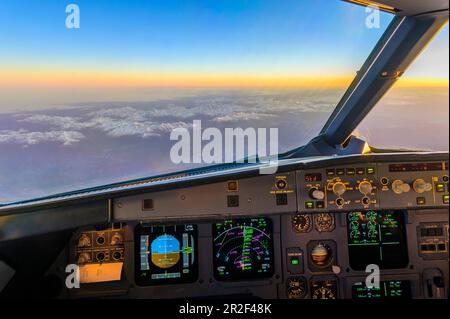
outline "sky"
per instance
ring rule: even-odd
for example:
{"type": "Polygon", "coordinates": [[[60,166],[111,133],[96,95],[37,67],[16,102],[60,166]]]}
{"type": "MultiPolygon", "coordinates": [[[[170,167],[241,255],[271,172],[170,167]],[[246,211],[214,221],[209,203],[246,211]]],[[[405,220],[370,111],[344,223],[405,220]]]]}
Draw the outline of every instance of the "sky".
{"type": "MultiPolygon", "coordinates": [[[[292,88],[305,87],[315,89],[347,86],[392,19],[391,14],[381,13],[380,28],[369,29],[365,25],[368,14],[365,8],[341,1],[319,0],[153,0],[141,1],[81,0],[74,2],[80,7],[80,29],[67,29],[65,23],[67,15],[65,8],[70,2],[62,0],[3,0],[0,9],[0,112],[40,108],[56,104],[112,100],[145,100],[189,94],[186,89],[192,90],[218,88],[292,88]]],[[[416,67],[409,78],[439,85],[448,83],[448,60],[445,67],[438,63],[443,60],[440,56],[431,58],[421,67],[416,67]],[[433,78],[426,78],[431,67],[433,78]]],[[[437,54],[448,54],[448,25],[435,40],[444,50],[436,50],[437,54]]]]}
{"type": "MultiPolygon", "coordinates": [[[[365,8],[336,0],[135,0],[131,1],[79,0],[81,29],[70,30],[65,27],[67,0],[2,0],[0,6],[0,203],[190,168],[171,163],[169,133],[175,127],[191,128],[193,120],[202,120],[203,126],[224,129],[230,127],[279,127],[279,151],[283,152],[305,144],[318,133],[355,75],[391,21],[392,15],[381,14],[380,28],[370,29],[366,27],[367,14],[365,8]]],[[[449,32],[447,24],[403,76],[354,132],[376,147],[448,150],[448,127],[449,32]],[[434,112],[423,112],[425,106],[434,112]]]]}
{"type": "MultiPolygon", "coordinates": [[[[380,29],[365,28],[366,13],[364,8],[340,1],[318,0],[313,1],[291,0],[198,0],[96,1],[82,0],[76,1],[80,9],[80,29],[67,29],[65,7],[70,2],[59,0],[3,0],[0,9],[0,94],[0,109],[32,108],[39,104],[100,100],[139,96],[144,88],[167,88],[186,89],[236,87],[346,87],[391,20],[391,15],[382,13],[380,29]]],[[[149,93],[141,99],[151,97],[149,93]]]]}

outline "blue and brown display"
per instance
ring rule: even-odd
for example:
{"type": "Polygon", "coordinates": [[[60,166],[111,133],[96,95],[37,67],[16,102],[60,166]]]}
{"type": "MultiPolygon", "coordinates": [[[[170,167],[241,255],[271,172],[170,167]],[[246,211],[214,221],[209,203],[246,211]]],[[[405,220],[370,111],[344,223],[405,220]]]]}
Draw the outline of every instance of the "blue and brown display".
{"type": "Polygon", "coordinates": [[[347,214],[347,226],[349,259],[351,268],[355,270],[364,270],[368,265],[373,264],[378,265],[380,269],[397,269],[407,267],[409,263],[406,239],[405,228],[405,215],[403,211],[366,211],[364,212],[351,212],[347,214]]]}
{"type": "Polygon", "coordinates": [[[213,243],[214,275],[217,280],[239,280],[268,278],[273,276],[274,272],[273,231],[272,221],[268,218],[240,218],[238,219],[228,220],[221,223],[217,223],[213,225],[213,243]]]}
{"type": "Polygon", "coordinates": [[[196,281],[198,277],[197,238],[197,225],[188,224],[186,225],[156,226],[155,225],[147,226],[140,225],[136,227],[135,233],[136,259],[136,283],[143,286],[150,285],[177,283],[187,283],[196,281]]]}

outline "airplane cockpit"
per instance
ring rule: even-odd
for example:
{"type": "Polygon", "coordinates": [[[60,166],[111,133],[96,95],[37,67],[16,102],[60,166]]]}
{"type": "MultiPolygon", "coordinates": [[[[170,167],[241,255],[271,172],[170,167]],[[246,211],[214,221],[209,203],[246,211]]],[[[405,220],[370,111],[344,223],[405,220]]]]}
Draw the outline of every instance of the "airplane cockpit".
{"type": "MultiPolygon", "coordinates": [[[[225,163],[203,165],[140,178],[121,179],[95,186],[8,201],[0,199],[0,298],[113,299],[252,298],[277,299],[449,299],[449,149],[384,148],[375,146],[357,130],[393,87],[441,32],[448,32],[448,1],[379,0],[375,2],[355,0],[337,1],[341,5],[363,11],[373,5],[392,19],[375,44],[316,134],[303,144],[265,156],[251,156],[225,163]]],[[[370,127],[379,126],[381,132],[390,118],[406,116],[409,126],[425,133],[436,133],[432,123],[423,127],[409,121],[407,107],[401,113],[390,113],[390,107],[384,107],[385,122],[370,123],[370,127]]],[[[0,157],[7,157],[12,147],[7,142],[11,130],[0,115],[0,146],[0,157]]],[[[3,172],[9,171],[21,177],[14,163],[27,155],[10,156],[11,166],[0,169],[0,184],[3,172]]],[[[95,169],[76,173],[81,180],[101,171],[106,162],[100,162],[95,169]]],[[[127,144],[134,136],[123,137],[123,148],[107,155],[116,158],[128,152],[127,144]]],[[[50,118],[43,114],[19,120],[20,124],[43,125],[34,121],[50,118]]],[[[84,129],[95,130],[89,121],[75,123],[84,129]]],[[[417,114],[435,112],[431,106],[423,105],[417,114]]],[[[394,126],[386,129],[398,135],[409,134],[394,126]]],[[[19,151],[26,152],[37,144],[37,138],[19,151]]],[[[27,159],[28,164],[35,168],[46,163],[27,159]]],[[[226,123],[230,114],[228,109],[217,122],[226,123]]],[[[440,131],[439,138],[448,144],[448,132],[440,131]]],[[[302,131],[302,125],[289,124],[292,130],[302,131]]],[[[448,116],[448,73],[445,111],[448,116]]],[[[121,123],[113,125],[113,129],[129,129],[121,123]]],[[[57,157],[62,155],[47,148],[45,152],[57,157]]],[[[135,113],[133,128],[143,113],[135,113]]],[[[80,2],[81,19],[85,10],[80,2]]],[[[70,153],[81,163],[84,159],[70,153]]],[[[89,25],[81,23],[81,32],[89,25]]],[[[153,147],[152,153],[164,152],[153,147]]],[[[196,130],[195,122],[188,130],[196,130]]],[[[166,39],[166,45],[176,45],[166,39]]],[[[402,104],[401,97],[393,101],[402,104]]],[[[68,124],[62,116],[57,119],[68,124]]],[[[72,141],[79,135],[70,135],[72,141]]]]}

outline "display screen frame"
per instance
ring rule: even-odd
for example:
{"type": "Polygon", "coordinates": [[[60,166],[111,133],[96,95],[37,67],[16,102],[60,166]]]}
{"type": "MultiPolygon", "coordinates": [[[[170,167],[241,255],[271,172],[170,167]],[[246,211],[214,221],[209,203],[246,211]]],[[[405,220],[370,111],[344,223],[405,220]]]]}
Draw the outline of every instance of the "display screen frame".
{"type": "Polygon", "coordinates": [[[212,248],[213,268],[214,278],[218,281],[226,281],[230,282],[245,281],[266,280],[272,278],[275,273],[275,260],[274,237],[274,227],[272,219],[268,217],[240,217],[236,218],[228,219],[221,222],[215,223],[212,224],[212,248]],[[258,269],[253,268],[252,272],[235,271],[235,270],[226,275],[221,275],[217,268],[224,265],[216,256],[217,252],[215,243],[215,239],[217,239],[217,225],[228,223],[242,224],[242,222],[249,222],[253,220],[253,221],[264,220],[267,228],[266,233],[270,234],[268,241],[268,253],[270,257],[269,262],[269,269],[265,272],[257,273],[258,269]]]}
{"type": "MultiPolygon", "coordinates": [[[[138,224],[135,228],[134,234],[135,270],[135,283],[139,286],[158,286],[174,284],[194,283],[198,280],[199,272],[198,247],[198,226],[195,224],[176,224],[164,225],[138,224]],[[182,272],[183,267],[180,268],[181,273],[180,277],[174,278],[153,279],[151,276],[158,273],[151,269],[147,270],[141,270],[141,236],[149,236],[153,239],[152,242],[158,237],[165,234],[173,236],[178,239],[177,237],[182,236],[183,233],[188,233],[192,235],[193,247],[193,262],[189,264],[189,271],[188,275],[182,272]],[[187,226],[192,227],[192,230],[188,231],[185,230],[187,226]]],[[[149,263],[155,267],[159,267],[154,264],[149,259],[149,263]]]]}

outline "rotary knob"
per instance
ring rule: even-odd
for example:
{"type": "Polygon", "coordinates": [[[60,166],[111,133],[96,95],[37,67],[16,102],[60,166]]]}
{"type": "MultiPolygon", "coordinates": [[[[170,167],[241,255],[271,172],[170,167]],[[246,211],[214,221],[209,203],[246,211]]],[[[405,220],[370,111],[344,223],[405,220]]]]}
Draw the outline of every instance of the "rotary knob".
{"type": "Polygon", "coordinates": [[[87,253],[81,253],[78,257],[77,263],[80,264],[84,264],[90,261],[90,255],[87,253]]]}
{"type": "Polygon", "coordinates": [[[392,184],[392,189],[395,194],[400,194],[409,192],[411,188],[409,184],[406,183],[401,180],[395,180],[392,184]]]}
{"type": "Polygon", "coordinates": [[[113,235],[111,239],[111,245],[117,245],[122,243],[123,242],[123,238],[121,234],[117,233],[113,235]]]}
{"type": "Polygon", "coordinates": [[[372,184],[368,181],[363,181],[359,184],[358,189],[363,195],[368,195],[372,193],[373,188],[372,184]]]}
{"type": "Polygon", "coordinates": [[[345,184],[341,182],[336,182],[333,186],[333,192],[336,196],[340,197],[345,193],[347,189],[345,184]]]}
{"type": "Polygon", "coordinates": [[[415,192],[421,194],[432,190],[432,186],[431,183],[427,183],[425,180],[421,179],[416,179],[413,184],[413,188],[415,192]]]}
{"type": "Polygon", "coordinates": [[[309,194],[312,199],[319,200],[323,200],[325,197],[325,193],[323,191],[316,188],[311,188],[309,194]]]}

